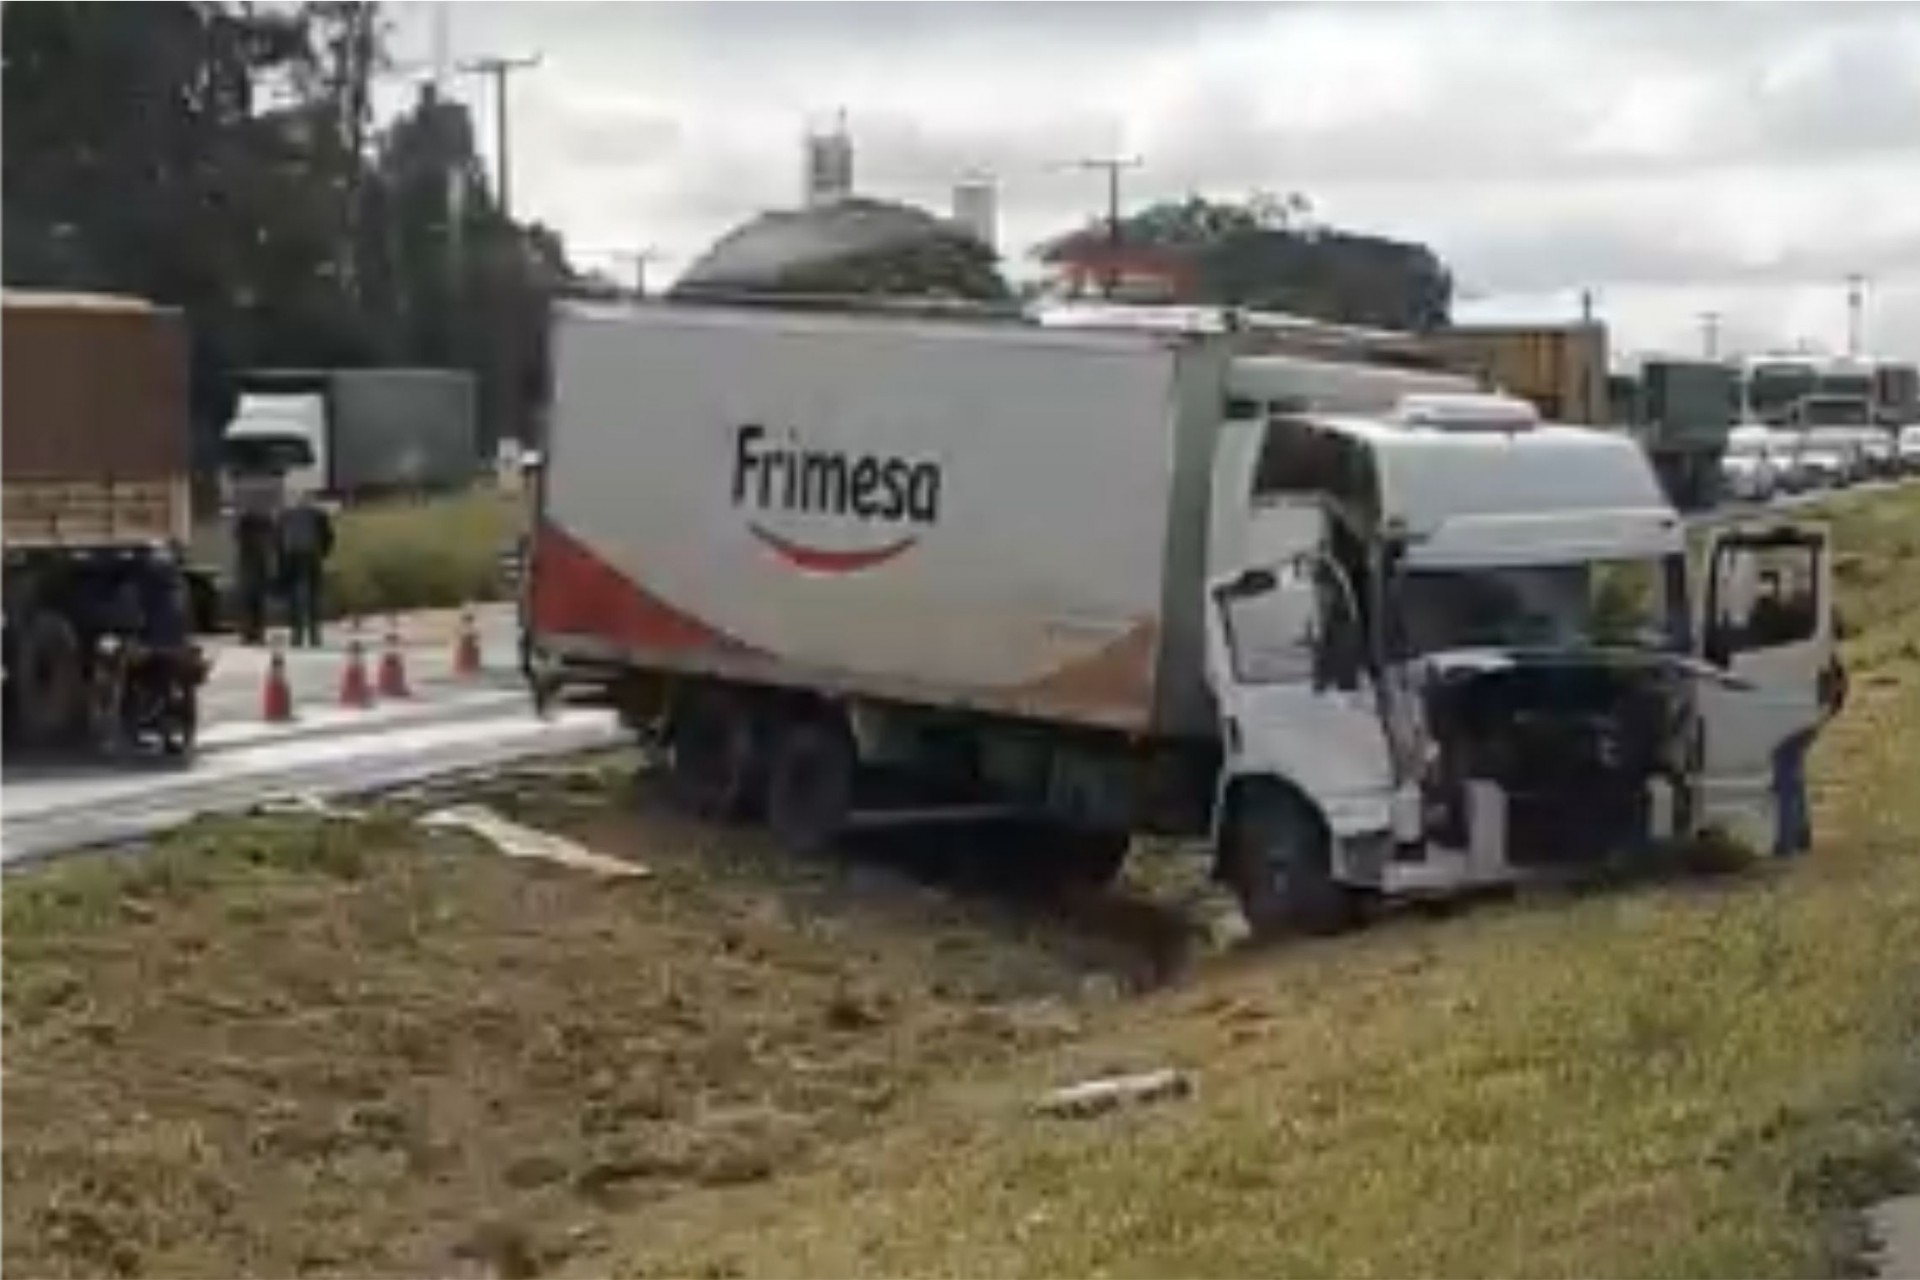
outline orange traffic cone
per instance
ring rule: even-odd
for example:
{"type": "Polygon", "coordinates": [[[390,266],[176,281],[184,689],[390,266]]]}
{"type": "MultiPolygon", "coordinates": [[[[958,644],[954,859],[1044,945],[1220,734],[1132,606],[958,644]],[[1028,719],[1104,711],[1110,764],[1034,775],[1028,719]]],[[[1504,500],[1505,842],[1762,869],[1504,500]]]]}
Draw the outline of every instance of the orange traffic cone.
{"type": "Polygon", "coordinates": [[[272,641],[269,662],[262,693],[262,719],[268,723],[288,723],[294,720],[291,692],[286,673],[284,655],[281,643],[277,638],[272,641]]]}
{"type": "Polygon", "coordinates": [[[479,639],[472,610],[469,606],[461,611],[460,628],[454,659],[454,675],[459,678],[473,678],[481,673],[482,663],[479,639]]]}
{"type": "Polygon", "coordinates": [[[405,699],[411,696],[405,669],[396,620],[389,618],[384,648],[379,667],[378,678],[378,693],[380,697],[391,699],[405,699]]]}
{"type": "Polygon", "coordinates": [[[340,683],[339,702],[342,707],[365,710],[373,705],[373,691],[368,676],[358,620],[351,622],[346,662],[340,683]]]}

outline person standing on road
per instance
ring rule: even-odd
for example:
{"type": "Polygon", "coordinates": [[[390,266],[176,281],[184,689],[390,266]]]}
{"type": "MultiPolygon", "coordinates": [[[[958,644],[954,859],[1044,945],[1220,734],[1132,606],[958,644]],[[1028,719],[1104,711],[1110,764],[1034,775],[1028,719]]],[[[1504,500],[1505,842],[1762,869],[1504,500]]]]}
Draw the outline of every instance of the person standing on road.
{"type": "Polygon", "coordinates": [[[257,505],[244,505],[235,517],[234,528],[235,564],[240,611],[240,627],[243,644],[258,645],[264,642],[267,616],[267,602],[274,569],[273,563],[275,534],[273,517],[257,505]]]}
{"type": "Polygon", "coordinates": [[[280,521],[280,552],[293,646],[317,647],[321,644],[320,619],[324,565],[334,546],[333,522],[312,493],[304,493],[282,515],[280,521]]]}

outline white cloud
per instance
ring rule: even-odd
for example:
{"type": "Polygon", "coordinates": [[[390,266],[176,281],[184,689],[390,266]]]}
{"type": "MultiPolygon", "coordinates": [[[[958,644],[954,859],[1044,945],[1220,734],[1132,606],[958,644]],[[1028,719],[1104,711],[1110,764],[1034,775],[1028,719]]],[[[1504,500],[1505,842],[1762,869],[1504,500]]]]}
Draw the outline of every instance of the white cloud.
{"type": "MultiPolygon", "coordinates": [[[[1920,4],[1811,4],[647,4],[500,3],[456,6],[452,17],[457,53],[544,51],[544,66],[514,82],[515,203],[561,228],[581,256],[646,244],[666,250],[670,273],[741,219],[797,197],[801,130],[838,107],[850,115],[862,188],[939,207],[960,172],[983,167],[999,174],[1008,253],[1084,218],[1101,200],[1099,181],[1060,162],[1117,147],[1145,154],[1148,166],[1128,176],[1128,200],[1259,188],[1305,191],[1329,221],[1431,242],[1477,296],[1471,309],[1569,308],[1580,287],[1594,287],[1630,346],[1694,342],[1698,310],[1724,311],[1729,340],[1840,339],[1840,277],[1855,269],[1874,277],[1875,341],[1920,357],[1920,4]]],[[[427,23],[418,5],[392,5],[401,55],[424,55],[427,23]]]]}

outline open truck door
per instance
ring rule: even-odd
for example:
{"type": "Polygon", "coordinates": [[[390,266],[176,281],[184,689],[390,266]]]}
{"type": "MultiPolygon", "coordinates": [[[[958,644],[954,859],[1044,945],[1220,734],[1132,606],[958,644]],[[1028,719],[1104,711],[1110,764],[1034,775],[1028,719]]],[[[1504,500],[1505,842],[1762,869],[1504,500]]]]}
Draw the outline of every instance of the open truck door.
{"type": "Polygon", "coordinates": [[[1838,668],[1835,655],[1829,538],[1823,526],[1784,525],[1736,527],[1716,533],[1705,554],[1696,637],[1701,657],[1721,673],[1702,682],[1699,703],[1701,728],[1699,782],[1700,826],[1762,833],[1774,818],[1772,774],[1775,749],[1791,737],[1814,730],[1826,716],[1834,697],[1838,668]]]}
{"type": "Polygon", "coordinates": [[[1257,566],[1215,578],[1208,586],[1207,670],[1220,717],[1225,761],[1223,786],[1240,779],[1265,777],[1289,782],[1317,806],[1334,836],[1383,831],[1390,827],[1394,768],[1366,654],[1366,637],[1352,584],[1329,556],[1308,551],[1269,566],[1257,566]]]}

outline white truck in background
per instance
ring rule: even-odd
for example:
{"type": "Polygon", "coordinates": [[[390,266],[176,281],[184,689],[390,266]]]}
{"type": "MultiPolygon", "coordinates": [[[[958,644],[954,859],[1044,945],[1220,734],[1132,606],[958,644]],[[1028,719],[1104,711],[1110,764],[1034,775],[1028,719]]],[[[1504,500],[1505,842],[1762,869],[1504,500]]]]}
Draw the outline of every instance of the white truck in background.
{"type": "Polygon", "coordinates": [[[1249,353],[1244,336],[674,304],[636,308],[562,307],[554,321],[555,386],[528,581],[526,646],[540,696],[604,699],[667,743],[678,793],[714,816],[761,815],[789,847],[812,852],[858,826],[996,817],[1007,824],[981,848],[1081,886],[1116,874],[1136,831],[1210,838],[1215,867],[1256,927],[1337,928],[1368,898],[1560,874],[1711,828],[1747,830],[1772,820],[1770,755],[1783,738],[1818,725],[1834,668],[1826,535],[1808,526],[1721,529],[1696,573],[1682,526],[1639,447],[1619,434],[1541,423],[1530,405],[1364,362],[1249,353]],[[1748,625],[1756,595],[1795,596],[1789,627],[1748,625]]]}
{"type": "Polygon", "coordinates": [[[324,370],[255,370],[240,375],[241,397],[223,438],[230,492],[275,479],[287,493],[325,493],[343,501],[392,494],[426,493],[461,488],[473,482],[484,469],[477,436],[476,394],[473,375],[463,370],[369,368],[324,370]]]}

